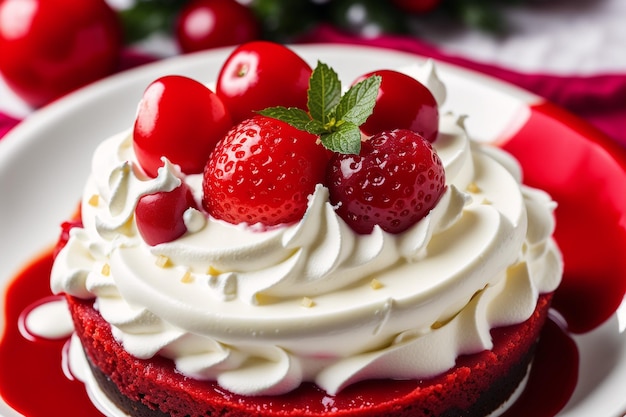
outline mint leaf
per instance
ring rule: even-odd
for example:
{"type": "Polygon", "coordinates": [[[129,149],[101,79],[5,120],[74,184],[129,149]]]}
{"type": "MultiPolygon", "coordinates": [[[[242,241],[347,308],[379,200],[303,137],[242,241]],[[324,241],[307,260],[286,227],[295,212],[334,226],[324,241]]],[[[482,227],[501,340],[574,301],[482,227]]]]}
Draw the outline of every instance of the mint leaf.
{"type": "Polygon", "coordinates": [[[312,118],[326,124],[331,120],[333,111],[339,102],[341,97],[341,83],[336,72],[327,65],[318,61],[317,65],[313,72],[309,81],[308,100],[308,109],[312,118]]]}
{"type": "MultiPolygon", "coordinates": [[[[280,120],[287,123],[300,130],[309,131],[307,128],[307,124],[311,122],[310,116],[304,110],[293,107],[288,108],[279,106],[277,107],[272,107],[259,111],[258,113],[264,116],[280,120]]],[[[316,132],[311,132],[309,133],[320,134],[316,132]]]]}
{"type": "Polygon", "coordinates": [[[361,147],[361,132],[359,126],[364,123],[372,113],[382,80],[380,76],[371,76],[354,85],[342,96],[341,82],[336,72],[326,64],[318,61],[309,81],[308,100],[308,113],[304,110],[297,108],[273,107],[258,112],[259,114],[286,122],[298,129],[319,136],[323,145],[331,151],[348,154],[358,154],[361,147]]]}
{"type": "Polygon", "coordinates": [[[327,134],[328,132],[327,127],[321,122],[317,120],[314,120],[310,119],[306,126],[304,130],[312,134],[318,135],[327,134]]]}
{"type": "Polygon", "coordinates": [[[360,152],[361,142],[361,133],[358,125],[349,122],[345,122],[337,126],[336,130],[331,133],[325,134],[320,137],[322,144],[328,149],[335,152],[346,154],[357,154],[360,152]]]}
{"type": "Polygon", "coordinates": [[[340,101],[337,106],[335,113],[338,120],[342,120],[354,123],[358,126],[364,123],[372,113],[382,80],[381,76],[373,76],[361,81],[353,86],[342,96],[340,101]]]}

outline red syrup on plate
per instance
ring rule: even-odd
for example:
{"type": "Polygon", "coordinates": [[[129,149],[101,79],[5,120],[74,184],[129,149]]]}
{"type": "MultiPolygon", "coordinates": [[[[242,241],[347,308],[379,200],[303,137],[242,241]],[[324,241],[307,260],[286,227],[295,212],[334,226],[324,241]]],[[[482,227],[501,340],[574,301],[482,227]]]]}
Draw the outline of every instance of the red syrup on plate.
{"type": "Polygon", "coordinates": [[[623,300],[626,287],[626,150],[581,120],[548,102],[532,107],[530,118],[518,132],[501,146],[515,156],[523,167],[524,183],[548,192],[559,205],[555,211],[557,226],[554,236],[563,254],[565,276],[553,300],[553,307],[563,315],[568,326],[568,331],[575,333],[585,333],[597,327],[615,312],[623,300]]]}
{"type": "MultiPolygon", "coordinates": [[[[50,299],[49,278],[53,255],[49,253],[35,260],[14,279],[6,291],[6,328],[0,344],[0,395],[14,409],[27,417],[47,417],[53,413],[67,417],[98,417],[103,416],[89,400],[82,382],[73,379],[61,364],[67,339],[51,340],[26,338],[20,328],[21,316],[32,307],[50,299]],[[33,393],[37,393],[37,400],[33,402],[33,393]]],[[[563,330],[550,319],[545,326],[525,391],[512,410],[505,414],[506,417],[552,417],[566,404],[577,382],[578,354],[575,344],[563,330]]]]}
{"type": "MultiPolygon", "coordinates": [[[[532,107],[529,120],[514,136],[503,141],[502,145],[519,159],[524,169],[525,183],[547,190],[558,201],[556,238],[564,253],[565,273],[561,287],[557,290],[553,305],[566,321],[566,327],[557,324],[560,320],[549,318],[542,332],[527,384],[520,397],[503,416],[508,417],[553,417],[562,409],[572,395],[578,379],[579,356],[576,344],[567,332],[582,333],[593,329],[601,324],[616,311],[626,292],[626,259],[623,255],[626,238],[626,152],[622,149],[612,149],[609,141],[574,118],[548,103],[532,107]],[[572,154],[563,156],[563,151],[570,149],[572,154]],[[582,216],[588,216],[594,221],[586,222],[582,216]]],[[[81,382],[74,380],[62,364],[66,340],[28,340],[19,330],[20,316],[35,305],[50,297],[49,276],[53,256],[50,252],[36,259],[11,282],[6,292],[5,331],[0,342],[0,396],[15,410],[28,417],[47,417],[52,413],[69,417],[94,417],[102,415],[91,403],[81,382]],[[37,400],[33,402],[32,393],[37,393],[37,400]]]]}
{"type": "Polygon", "coordinates": [[[50,300],[51,294],[49,282],[50,271],[52,266],[52,253],[46,253],[33,261],[11,282],[5,293],[5,327],[0,344],[0,395],[13,409],[27,417],[41,417],[53,415],[61,415],[65,417],[101,417],[102,415],[91,403],[82,382],[75,380],[63,365],[64,353],[68,340],[64,338],[55,340],[50,340],[25,336],[20,329],[24,313],[43,301],[50,300]]]}

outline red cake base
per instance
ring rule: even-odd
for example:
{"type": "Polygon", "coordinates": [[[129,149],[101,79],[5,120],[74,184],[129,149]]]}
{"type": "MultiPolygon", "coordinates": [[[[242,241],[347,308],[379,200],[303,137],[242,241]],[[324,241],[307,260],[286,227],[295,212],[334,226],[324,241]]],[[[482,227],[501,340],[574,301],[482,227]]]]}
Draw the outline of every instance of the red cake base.
{"type": "Polygon", "coordinates": [[[352,385],[333,397],[309,383],[286,395],[267,397],[249,397],[237,395],[226,391],[213,382],[190,379],[176,372],[171,361],[160,356],[146,361],[131,357],[112,337],[109,325],[92,306],[92,302],[67,297],[78,336],[81,340],[94,374],[101,388],[118,407],[133,416],[183,417],[210,416],[233,417],[434,417],[470,416],[475,417],[488,415],[510,397],[526,374],[542,327],[547,316],[552,294],[540,296],[534,315],[524,323],[492,330],[494,345],[493,350],[460,357],[453,369],[433,379],[416,381],[382,380],[366,381],[352,385]]]}

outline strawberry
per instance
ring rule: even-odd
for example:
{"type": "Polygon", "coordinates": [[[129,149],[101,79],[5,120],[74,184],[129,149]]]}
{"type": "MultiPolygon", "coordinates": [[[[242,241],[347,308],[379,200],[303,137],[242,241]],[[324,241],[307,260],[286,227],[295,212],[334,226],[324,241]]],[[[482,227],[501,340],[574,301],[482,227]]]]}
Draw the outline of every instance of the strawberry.
{"type": "Polygon", "coordinates": [[[203,205],[207,212],[214,217],[235,224],[244,223],[271,226],[291,223],[301,219],[307,207],[308,197],[313,192],[317,183],[323,183],[328,157],[327,151],[317,143],[317,136],[297,129],[281,121],[261,116],[257,116],[240,123],[230,130],[214,149],[205,168],[203,180],[203,205]]]}
{"type": "MultiPolygon", "coordinates": [[[[310,80],[308,112],[295,108],[276,107],[264,110],[262,114],[287,122],[298,128],[319,136],[322,143],[329,149],[336,152],[330,159],[325,184],[329,189],[331,203],[335,205],[338,213],[355,232],[363,234],[371,233],[376,224],[389,233],[401,233],[423,218],[436,204],[445,188],[445,175],[443,165],[429,141],[437,137],[438,111],[431,112],[433,119],[424,121],[434,126],[426,139],[414,130],[404,129],[386,130],[376,133],[366,141],[362,141],[361,128],[372,117],[376,117],[376,107],[381,105],[380,95],[397,84],[422,86],[416,81],[398,80],[394,75],[386,72],[376,73],[358,80],[343,95],[338,75],[325,64],[318,63],[310,80]],[[392,81],[383,88],[385,78],[392,81]]],[[[403,111],[402,100],[398,100],[395,112],[400,115],[403,111]]],[[[392,101],[383,103],[384,111],[391,110],[392,101]]],[[[425,98],[421,95],[413,97],[420,102],[425,98]]],[[[428,99],[425,104],[432,108],[432,103],[428,99]]]]}
{"type": "Polygon", "coordinates": [[[374,225],[378,225],[384,230],[391,233],[401,233],[419,221],[435,206],[445,189],[445,175],[442,163],[431,144],[420,135],[410,130],[397,129],[379,133],[363,143],[359,155],[335,154],[329,163],[327,179],[331,202],[337,206],[337,212],[357,233],[366,234],[372,232],[374,225]]]}

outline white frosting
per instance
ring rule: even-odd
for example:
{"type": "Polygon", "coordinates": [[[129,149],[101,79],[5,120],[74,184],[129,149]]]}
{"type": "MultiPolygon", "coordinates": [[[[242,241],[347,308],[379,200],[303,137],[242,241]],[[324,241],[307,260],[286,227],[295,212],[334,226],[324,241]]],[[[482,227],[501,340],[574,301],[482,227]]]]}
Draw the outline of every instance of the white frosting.
{"type": "Polygon", "coordinates": [[[501,150],[473,143],[466,135],[460,117],[442,115],[439,138],[433,143],[446,169],[447,189],[437,205],[424,219],[402,234],[393,235],[376,228],[370,236],[357,235],[339,218],[328,201],[328,190],[320,185],[312,195],[304,218],[297,224],[261,231],[257,228],[227,224],[193,210],[184,214],[188,232],[176,241],[152,247],[143,242],[135,226],[133,212],[137,201],[144,194],[171,190],[184,180],[200,199],[201,176],[183,176],[176,166],[166,163],[156,179],[145,178],[136,165],[129,131],[104,141],[94,154],[92,173],[85,190],[82,205],[83,229],[72,229],[70,240],[55,262],[52,274],[52,291],[96,300],[96,307],[112,327],[113,335],[132,354],[143,359],[159,354],[173,359],[179,372],[194,378],[215,379],[226,389],[243,395],[270,395],[288,392],[304,381],[313,381],[332,395],[355,381],[373,378],[428,378],[453,367],[457,356],[491,348],[490,328],[526,321],[535,308],[538,294],[556,289],[563,267],[559,252],[552,240],[554,203],[545,193],[520,185],[521,172],[515,161],[501,150]],[[157,258],[167,256],[167,266],[157,266],[157,258]]]}

